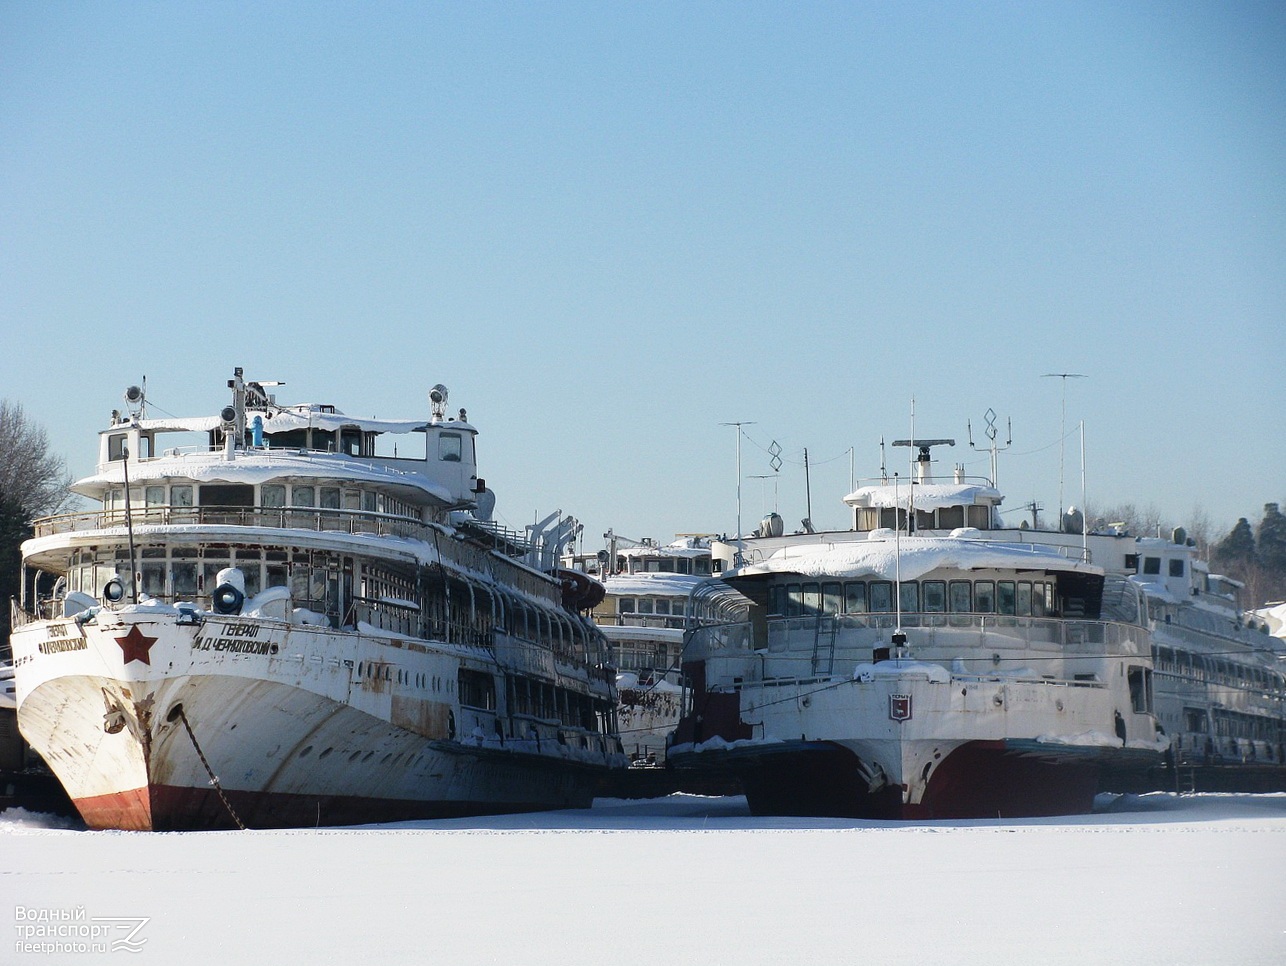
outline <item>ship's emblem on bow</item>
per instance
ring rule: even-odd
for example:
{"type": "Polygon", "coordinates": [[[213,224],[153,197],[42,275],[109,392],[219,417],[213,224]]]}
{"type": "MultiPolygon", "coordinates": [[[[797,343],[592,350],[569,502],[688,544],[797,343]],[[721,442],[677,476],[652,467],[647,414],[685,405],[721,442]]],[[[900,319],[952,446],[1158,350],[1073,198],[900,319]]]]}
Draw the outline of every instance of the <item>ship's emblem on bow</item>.
{"type": "Polygon", "coordinates": [[[889,694],[889,716],[892,721],[904,721],[912,718],[912,696],[905,694],[889,694]]]}

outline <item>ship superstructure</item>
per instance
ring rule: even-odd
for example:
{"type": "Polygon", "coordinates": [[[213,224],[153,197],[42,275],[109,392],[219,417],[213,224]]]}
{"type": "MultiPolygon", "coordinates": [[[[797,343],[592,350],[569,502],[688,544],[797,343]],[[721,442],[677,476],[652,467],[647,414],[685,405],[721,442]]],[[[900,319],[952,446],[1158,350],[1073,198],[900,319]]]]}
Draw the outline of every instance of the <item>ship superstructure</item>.
{"type": "Polygon", "coordinates": [[[538,533],[509,531],[490,521],[495,498],[478,476],[474,428],[463,411],[448,417],[446,388],[432,388],[429,418],[397,421],[353,418],[328,405],[280,406],[265,383],[246,381],[239,368],[230,382],[231,403],[214,417],[148,418],[144,393],[134,388],[101,436],[97,472],[73,486],[99,508],[40,520],[24,549],[24,586],[52,588],[15,603],[13,643],[19,723],[28,741],[46,759],[91,827],[151,829],[336,824],[440,815],[588,805],[601,776],[624,761],[615,732],[615,693],[605,640],[583,611],[585,601],[555,573],[558,556],[577,526],[567,518],[538,533]]]}

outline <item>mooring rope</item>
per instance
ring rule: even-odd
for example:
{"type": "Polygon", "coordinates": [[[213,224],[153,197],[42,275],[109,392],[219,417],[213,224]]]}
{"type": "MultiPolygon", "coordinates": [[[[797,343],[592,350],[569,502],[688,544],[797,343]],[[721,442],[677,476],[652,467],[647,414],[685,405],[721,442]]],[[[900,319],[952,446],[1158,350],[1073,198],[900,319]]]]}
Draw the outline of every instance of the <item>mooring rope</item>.
{"type": "Polygon", "coordinates": [[[198,743],[192,728],[181,705],[177,705],[176,710],[179,718],[182,722],[196,752],[210,779],[211,783],[229,814],[240,830],[247,830],[247,826],[241,821],[224,792],[218,779],[198,743]]]}

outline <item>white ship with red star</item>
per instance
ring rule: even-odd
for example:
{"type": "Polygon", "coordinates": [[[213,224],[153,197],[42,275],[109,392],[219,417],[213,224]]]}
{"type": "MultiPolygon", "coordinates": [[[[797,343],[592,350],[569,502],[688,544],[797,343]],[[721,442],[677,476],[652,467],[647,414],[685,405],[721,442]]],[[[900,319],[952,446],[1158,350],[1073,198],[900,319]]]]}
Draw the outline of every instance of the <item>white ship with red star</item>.
{"type": "Polygon", "coordinates": [[[585,614],[584,583],[559,580],[556,561],[579,526],[570,518],[520,534],[491,523],[494,496],[477,474],[474,428],[463,411],[448,417],[446,388],[433,387],[428,418],[393,421],[349,417],[330,405],[278,405],[268,383],[247,382],[239,368],[230,382],[231,403],[214,416],[149,418],[144,390],[133,387],[101,436],[97,472],[72,487],[100,508],[40,520],[23,548],[24,598],[15,603],[12,643],[19,725],[92,828],[185,829],[345,824],[461,814],[588,806],[602,777],[625,763],[616,733],[614,679],[603,636],[585,614]]]}

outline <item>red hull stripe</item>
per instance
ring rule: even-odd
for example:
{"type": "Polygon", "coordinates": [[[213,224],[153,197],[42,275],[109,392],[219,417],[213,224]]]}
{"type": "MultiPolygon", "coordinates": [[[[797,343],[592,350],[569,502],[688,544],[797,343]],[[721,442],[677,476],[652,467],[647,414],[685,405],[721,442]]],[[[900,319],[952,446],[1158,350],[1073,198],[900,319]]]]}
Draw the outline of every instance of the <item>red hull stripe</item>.
{"type": "MultiPolygon", "coordinates": [[[[348,825],[588,806],[592,803],[592,787],[587,787],[586,795],[564,802],[427,802],[354,797],[318,796],[261,792],[227,791],[227,798],[238,815],[248,828],[292,828],[322,825],[348,825]]],[[[214,789],[155,785],[143,788],[73,800],[86,824],[91,828],[154,831],[230,829],[237,826],[214,789]]]]}

